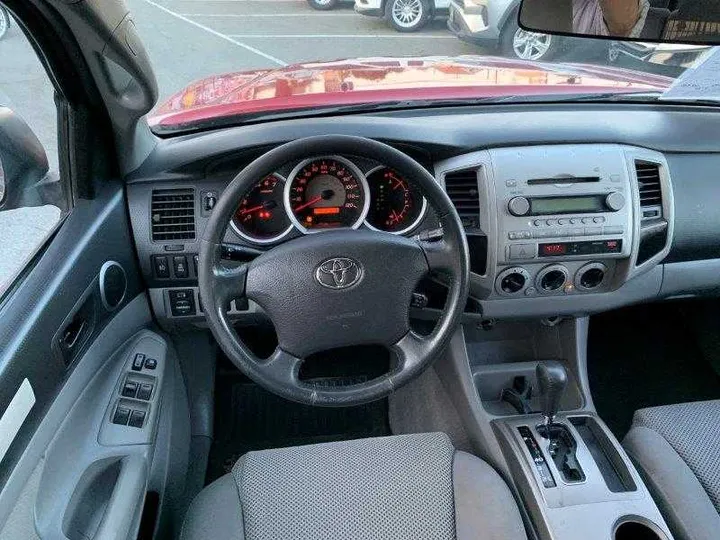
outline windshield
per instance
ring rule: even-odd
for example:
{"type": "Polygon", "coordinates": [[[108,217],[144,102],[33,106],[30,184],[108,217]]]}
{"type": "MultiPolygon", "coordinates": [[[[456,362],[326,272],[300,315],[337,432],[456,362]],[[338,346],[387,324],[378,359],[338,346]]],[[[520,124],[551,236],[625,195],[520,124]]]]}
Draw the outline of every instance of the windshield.
{"type": "Polygon", "coordinates": [[[710,53],[711,47],[621,42],[532,34],[517,26],[518,0],[241,0],[127,0],[159,81],[159,102],[148,118],[154,131],[165,134],[266,120],[271,118],[345,110],[354,110],[502,101],[506,103],[583,99],[609,100],[632,94],[633,100],[656,99],[675,79],[710,53]]]}

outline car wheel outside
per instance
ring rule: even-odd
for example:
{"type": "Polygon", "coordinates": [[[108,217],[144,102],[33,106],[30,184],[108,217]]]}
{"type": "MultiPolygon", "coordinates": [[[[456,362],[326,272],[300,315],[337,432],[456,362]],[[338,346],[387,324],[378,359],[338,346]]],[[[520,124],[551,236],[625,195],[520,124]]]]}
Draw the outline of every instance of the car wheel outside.
{"type": "Polygon", "coordinates": [[[403,32],[413,32],[418,30],[425,26],[430,20],[432,15],[430,6],[427,0],[387,0],[385,7],[385,16],[396,31],[403,32]]]}
{"type": "Polygon", "coordinates": [[[561,38],[545,34],[531,32],[521,29],[518,25],[515,17],[511,16],[501,36],[501,47],[502,53],[506,56],[533,61],[546,61],[551,59],[559,52],[561,45],[561,38]]]}
{"type": "Polygon", "coordinates": [[[339,0],[307,0],[308,4],[314,9],[319,10],[330,10],[337,6],[339,0]]]}

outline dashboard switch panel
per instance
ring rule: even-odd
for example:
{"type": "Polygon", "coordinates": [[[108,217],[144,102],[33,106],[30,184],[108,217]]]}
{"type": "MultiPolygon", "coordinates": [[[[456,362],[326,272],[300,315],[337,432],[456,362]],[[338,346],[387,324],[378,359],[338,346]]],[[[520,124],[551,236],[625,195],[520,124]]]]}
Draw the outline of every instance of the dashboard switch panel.
{"type": "Polygon", "coordinates": [[[169,291],[170,307],[173,316],[188,316],[195,315],[196,311],[195,306],[194,293],[192,289],[178,289],[169,291]]]}

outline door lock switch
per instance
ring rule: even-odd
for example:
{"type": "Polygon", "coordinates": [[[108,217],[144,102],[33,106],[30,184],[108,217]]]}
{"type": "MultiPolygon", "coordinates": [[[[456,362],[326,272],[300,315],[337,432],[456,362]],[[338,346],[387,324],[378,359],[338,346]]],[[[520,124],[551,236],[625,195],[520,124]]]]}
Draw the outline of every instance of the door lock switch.
{"type": "Polygon", "coordinates": [[[132,366],[132,370],[137,371],[141,371],[145,362],[145,355],[141,353],[137,353],[134,358],[133,361],[132,366]]]}

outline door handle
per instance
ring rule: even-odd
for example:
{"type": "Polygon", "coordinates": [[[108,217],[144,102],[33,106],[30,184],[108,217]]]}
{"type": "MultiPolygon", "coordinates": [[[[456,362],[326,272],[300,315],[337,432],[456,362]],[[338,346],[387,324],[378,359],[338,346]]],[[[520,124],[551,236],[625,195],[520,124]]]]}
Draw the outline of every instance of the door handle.
{"type": "Polygon", "coordinates": [[[73,320],[71,324],[66,328],[63,334],[62,343],[66,351],[71,352],[77,344],[87,328],[87,321],[83,319],[81,320],[73,320]]]}
{"type": "Polygon", "coordinates": [[[121,459],[121,467],[118,477],[95,538],[99,540],[127,540],[134,537],[134,526],[139,525],[138,513],[142,508],[146,489],[147,475],[147,467],[145,459],[140,456],[127,456],[121,459]]]}

